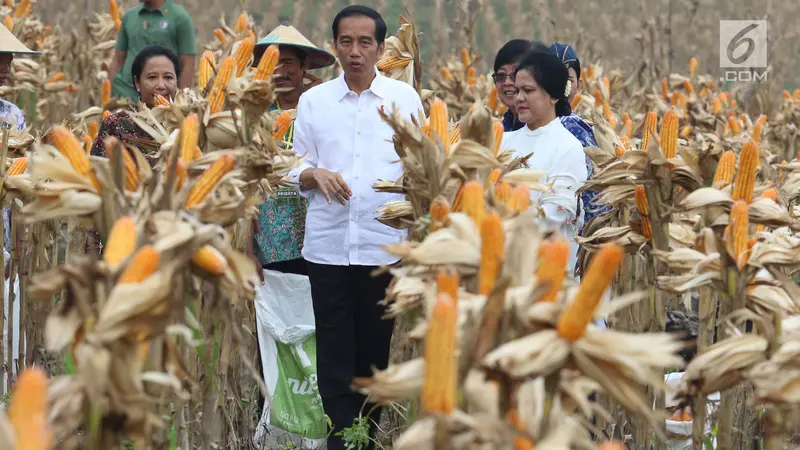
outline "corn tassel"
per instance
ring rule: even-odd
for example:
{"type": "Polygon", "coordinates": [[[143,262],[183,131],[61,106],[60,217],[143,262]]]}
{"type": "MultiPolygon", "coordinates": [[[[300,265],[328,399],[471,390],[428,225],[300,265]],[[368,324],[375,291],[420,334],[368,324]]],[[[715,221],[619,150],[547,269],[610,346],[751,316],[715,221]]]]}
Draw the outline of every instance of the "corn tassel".
{"type": "Polygon", "coordinates": [[[513,190],[510,184],[506,181],[502,180],[495,185],[494,197],[496,201],[503,204],[508,205],[511,200],[513,194],[513,190]]]}
{"type": "Polygon", "coordinates": [[[252,57],[255,42],[249,37],[242,40],[238,46],[234,55],[237,64],[236,77],[241,77],[248,66],[252,57]]]}
{"type": "Polygon", "coordinates": [[[210,245],[205,245],[193,254],[191,260],[194,265],[203,271],[214,276],[223,276],[227,270],[228,266],[227,260],[225,258],[217,249],[210,245]]]}
{"type": "Polygon", "coordinates": [[[138,283],[143,281],[155,272],[160,262],[160,253],[151,245],[146,245],[138,250],[127,265],[122,273],[118,282],[120,284],[138,283]]]}
{"type": "MultiPolygon", "coordinates": [[[[125,188],[129,191],[136,191],[141,181],[140,174],[136,163],[128,150],[123,145],[122,149],[123,159],[123,163],[125,174],[125,188]]],[[[104,141],[106,152],[110,160],[114,160],[115,156],[115,152],[118,142],[117,138],[112,136],[108,138],[104,141]]]]}
{"type": "Polygon", "coordinates": [[[584,276],[574,299],[567,307],[560,317],[556,327],[558,335],[570,342],[574,342],[580,339],[584,334],[587,326],[592,320],[596,309],[603,295],[613,280],[624,256],[623,248],[617,244],[611,243],[603,246],[593,258],[584,276]]]}
{"type": "Polygon", "coordinates": [[[666,158],[671,159],[677,156],[678,124],[679,119],[677,114],[672,108],[664,114],[660,136],[660,143],[663,151],[666,158]]]}
{"type": "Polygon", "coordinates": [[[495,140],[494,144],[493,153],[496,157],[499,154],[504,132],[504,128],[502,122],[495,122],[493,125],[494,136],[495,140]]]}
{"type": "Polygon", "coordinates": [[[725,231],[724,236],[727,248],[736,262],[738,269],[742,270],[748,260],[749,220],[748,204],[743,200],[737,200],[731,210],[728,224],[725,231]]]}
{"type": "Polygon", "coordinates": [[[279,50],[277,45],[270,45],[266,50],[262,56],[257,67],[255,76],[253,77],[257,80],[269,80],[273,75],[279,60],[279,50]]]}
{"type": "Polygon", "coordinates": [[[644,186],[637,185],[635,189],[635,198],[638,212],[642,222],[642,235],[648,239],[652,237],[652,229],[649,217],[649,205],[644,186]]]}
{"type": "Polygon", "coordinates": [[[19,375],[10,399],[7,410],[9,422],[17,441],[16,450],[41,450],[53,448],[54,435],[47,419],[48,378],[44,371],[36,367],[30,367],[23,370],[19,375]]]}
{"type": "Polygon", "coordinates": [[[531,202],[530,197],[530,191],[529,187],[525,184],[521,184],[516,187],[512,193],[512,197],[509,203],[509,208],[516,213],[521,213],[525,211],[529,208],[531,202]]]}
{"type": "Polygon", "coordinates": [[[277,118],[275,122],[274,130],[272,135],[274,139],[283,139],[292,124],[292,120],[291,115],[287,112],[282,112],[277,118]]]}
{"type": "Polygon", "coordinates": [[[651,111],[646,114],[643,126],[643,133],[640,148],[641,150],[646,152],[651,131],[656,129],[657,121],[657,116],[655,111],[651,111]]]}
{"type": "Polygon", "coordinates": [[[759,163],[759,150],[757,144],[752,141],[748,141],[742,148],[739,158],[739,167],[737,172],[733,190],[733,200],[743,200],[749,204],[752,200],[757,170],[759,163]]]}
{"type": "Polygon", "coordinates": [[[192,162],[195,158],[195,152],[198,144],[199,136],[199,120],[196,113],[190,113],[184,119],[181,127],[180,136],[180,148],[179,157],[186,162],[192,162]]]}
{"type": "Polygon", "coordinates": [[[430,216],[429,231],[434,232],[447,225],[447,218],[450,212],[450,206],[445,198],[441,197],[437,197],[431,202],[430,211],[430,216]]]}
{"type": "Polygon", "coordinates": [[[236,158],[231,155],[223,155],[212,164],[200,177],[190,191],[185,206],[187,209],[195,206],[202,202],[213,189],[222,177],[236,166],[236,158]]]}
{"type": "Polygon", "coordinates": [[[129,216],[123,216],[116,221],[112,227],[103,251],[103,259],[111,270],[116,270],[124,260],[125,260],[136,251],[137,239],[136,226],[133,218],[129,216]]]}
{"type": "Polygon", "coordinates": [[[472,180],[463,185],[463,191],[461,201],[461,210],[470,217],[478,228],[480,228],[485,215],[485,204],[483,188],[479,182],[472,180]]]}
{"type": "Polygon", "coordinates": [[[221,112],[223,109],[228,84],[232,76],[236,69],[236,59],[232,57],[227,57],[222,62],[213,83],[212,90],[208,98],[210,113],[213,114],[221,112]]]}
{"type": "Polygon", "coordinates": [[[446,294],[442,294],[437,297],[430,320],[430,325],[424,342],[425,376],[421,396],[422,409],[429,414],[450,414],[456,409],[457,389],[457,370],[456,337],[458,321],[457,302],[446,294]]]}
{"type": "Polygon", "coordinates": [[[7,172],[7,176],[13,176],[23,174],[27,168],[27,157],[23,156],[15,159],[9,168],[7,172]]]}
{"type": "Polygon", "coordinates": [[[56,125],[51,131],[50,136],[54,146],[58,149],[61,154],[65,156],[77,173],[82,176],[87,177],[98,192],[101,192],[101,187],[91,167],[88,156],[75,136],[66,128],[60,125],[56,125]]]}
{"type": "Polygon", "coordinates": [[[544,241],[540,243],[538,255],[539,259],[536,272],[536,285],[548,284],[547,290],[539,298],[539,302],[555,302],[562,287],[566,272],[566,267],[568,263],[569,251],[569,244],[563,239],[559,239],[555,241],[544,241]]]}
{"type": "Polygon", "coordinates": [[[435,141],[437,136],[442,143],[445,154],[449,154],[449,126],[446,106],[442,100],[437,98],[432,104],[430,108],[429,117],[431,138],[435,141]]]}
{"type": "Polygon", "coordinates": [[[457,305],[458,299],[458,295],[460,280],[458,273],[452,269],[442,269],[437,275],[437,297],[442,294],[447,294],[457,305]]]}
{"type": "Polygon", "coordinates": [[[104,107],[110,103],[111,99],[111,94],[112,88],[111,81],[107,79],[102,81],[101,98],[101,106],[104,107]]]}
{"type": "Polygon", "coordinates": [[[712,186],[718,189],[722,189],[728,186],[732,183],[735,169],[736,158],[735,153],[731,150],[727,150],[720,158],[715,173],[712,184],[712,186]]]}
{"type": "Polygon", "coordinates": [[[210,51],[205,51],[202,55],[199,63],[197,76],[198,80],[198,88],[203,91],[207,86],[216,68],[216,62],[213,53],[210,51]]]}

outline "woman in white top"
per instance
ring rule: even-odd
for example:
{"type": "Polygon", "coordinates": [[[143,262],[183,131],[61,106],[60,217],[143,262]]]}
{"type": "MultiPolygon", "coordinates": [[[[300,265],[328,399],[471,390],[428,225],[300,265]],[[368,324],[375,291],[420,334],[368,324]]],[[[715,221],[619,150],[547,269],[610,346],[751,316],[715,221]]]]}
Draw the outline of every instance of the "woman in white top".
{"type": "Polygon", "coordinates": [[[516,131],[504,133],[501,149],[512,149],[517,156],[534,153],[528,161],[528,167],[543,170],[548,174],[545,182],[553,186],[548,192],[533,192],[531,198],[542,207],[549,225],[559,227],[564,237],[570,244],[569,273],[574,273],[578,248],[575,239],[582,225],[582,209],[577,191],[587,180],[586,160],[582,145],[562,124],[559,117],[570,115],[571,110],[567,97],[570,91],[568,83],[568,71],[558,58],[549,53],[533,51],[521,58],[515,77],[515,85],[518,90],[516,104],[519,119],[527,125],[516,131]]]}

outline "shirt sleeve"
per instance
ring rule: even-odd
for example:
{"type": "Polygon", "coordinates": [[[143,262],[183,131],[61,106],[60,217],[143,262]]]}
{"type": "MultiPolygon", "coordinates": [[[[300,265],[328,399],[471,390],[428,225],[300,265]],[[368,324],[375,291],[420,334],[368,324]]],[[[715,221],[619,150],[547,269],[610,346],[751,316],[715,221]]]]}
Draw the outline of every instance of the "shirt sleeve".
{"type": "Polygon", "coordinates": [[[569,222],[575,222],[578,218],[578,205],[579,197],[577,191],[586,181],[587,177],[586,163],[582,146],[579,142],[575,141],[558,156],[549,172],[547,182],[553,185],[550,190],[541,194],[538,200],[549,222],[560,225],[569,222]]]}
{"type": "Polygon", "coordinates": [[[311,113],[307,96],[301,95],[298,104],[296,118],[294,124],[293,147],[296,154],[303,159],[299,166],[288,173],[292,183],[298,187],[298,192],[305,197],[310,196],[310,190],[301,185],[299,179],[300,175],[304,170],[316,167],[318,162],[318,151],[312,134],[310,117],[311,113]]]}
{"type": "Polygon", "coordinates": [[[187,14],[183,14],[179,20],[178,26],[177,42],[178,56],[192,55],[196,55],[196,35],[191,17],[187,14]]]}
{"type": "Polygon", "coordinates": [[[116,38],[116,42],[115,46],[116,50],[123,52],[127,52],[128,48],[128,40],[126,22],[128,18],[128,14],[124,14],[122,19],[122,23],[119,31],[116,38]]]}

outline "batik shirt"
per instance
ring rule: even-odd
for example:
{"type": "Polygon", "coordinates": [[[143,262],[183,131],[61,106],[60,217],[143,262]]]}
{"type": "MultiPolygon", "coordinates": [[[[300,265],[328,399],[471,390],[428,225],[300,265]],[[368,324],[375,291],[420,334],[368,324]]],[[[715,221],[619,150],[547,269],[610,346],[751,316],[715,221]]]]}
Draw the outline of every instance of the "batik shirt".
{"type": "MultiPolygon", "coordinates": [[[[20,109],[14,104],[3,99],[0,99],[0,121],[3,122],[0,126],[12,126],[16,125],[17,129],[21,132],[26,128],[26,123],[24,115],[20,109]]],[[[4,244],[6,251],[9,251],[11,247],[10,238],[10,208],[3,208],[4,232],[4,244]]]]}
{"type": "MultiPolygon", "coordinates": [[[[259,206],[258,228],[254,234],[255,243],[254,247],[256,256],[263,265],[284,261],[298,259],[302,257],[301,253],[305,230],[305,224],[308,200],[300,195],[294,187],[279,187],[275,195],[259,206]]],[[[293,141],[294,121],[283,140],[290,143],[293,141]]],[[[269,111],[274,111],[280,109],[278,104],[273,104],[269,111]]]]}
{"type": "MultiPolygon", "coordinates": [[[[564,116],[560,118],[562,124],[569,132],[579,140],[584,148],[597,145],[593,133],[591,126],[587,123],[579,116],[573,112],[568,116],[564,116]]],[[[598,205],[596,202],[597,191],[584,191],[581,195],[582,202],[584,209],[584,224],[597,215],[606,212],[610,209],[609,205],[598,205]]],[[[591,160],[586,154],[587,179],[591,179],[593,172],[593,168],[591,160]]]]}
{"type": "Polygon", "coordinates": [[[518,118],[518,116],[514,116],[510,110],[507,110],[504,115],[502,122],[505,132],[517,131],[527,124],[521,122],[518,118]]]}

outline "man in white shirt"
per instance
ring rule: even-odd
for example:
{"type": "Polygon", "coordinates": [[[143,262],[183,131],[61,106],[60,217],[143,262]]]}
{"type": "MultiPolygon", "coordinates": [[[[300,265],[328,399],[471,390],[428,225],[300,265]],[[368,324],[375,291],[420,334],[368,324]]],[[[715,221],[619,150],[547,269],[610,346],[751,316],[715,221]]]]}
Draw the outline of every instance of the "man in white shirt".
{"type": "MultiPolygon", "coordinates": [[[[333,432],[328,439],[328,450],[345,449],[342,438],[336,434],[351,425],[361,412],[365,397],[353,392],[350,387],[354,377],[372,376],[372,368],[383,369],[388,365],[389,349],[394,321],[383,318],[385,308],[377,303],[384,298],[391,276],[387,274],[373,277],[372,272],[380,266],[390,265],[398,261],[384,250],[386,245],[404,240],[406,233],[378,223],[376,211],[387,201],[404,199],[398,194],[375,193],[371,185],[378,180],[395,180],[402,174],[402,167],[391,142],[393,130],[380,119],[379,108],[389,113],[394,107],[409,120],[423,111],[422,99],[410,85],[381,76],[375,68],[384,48],[387,27],[378,12],[363,6],[348,6],[337,15],[332,26],[336,52],[344,72],[340,77],[310,89],[300,97],[294,133],[294,150],[305,159],[304,165],[293,172],[301,194],[310,196],[302,255],[307,262],[314,306],[316,328],[318,385],[325,412],[333,422],[333,432]]],[[[369,418],[377,422],[380,417],[380,408],[375,408],[369,418]]],[[[373,404],[363,408],[365,417],[373,404]]]]}

